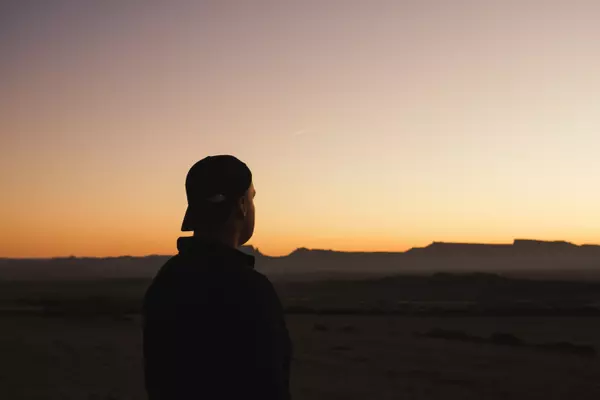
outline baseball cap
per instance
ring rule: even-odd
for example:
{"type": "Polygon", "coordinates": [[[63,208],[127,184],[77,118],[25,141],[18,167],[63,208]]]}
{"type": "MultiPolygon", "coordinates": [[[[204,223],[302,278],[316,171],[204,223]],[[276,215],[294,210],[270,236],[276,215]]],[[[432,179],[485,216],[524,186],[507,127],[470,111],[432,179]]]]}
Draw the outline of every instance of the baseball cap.
{"type": "Polygon", "coordinates": [[[181,231],[192,231],[217,219],[226,219],[233,208],[235,202],[245,194],[252,184],[252,174],[247,165],[232,155],[217,155],[207,157],[194,164],[188,172],[185,183],[188,206],[182,225],[181,231]]]}

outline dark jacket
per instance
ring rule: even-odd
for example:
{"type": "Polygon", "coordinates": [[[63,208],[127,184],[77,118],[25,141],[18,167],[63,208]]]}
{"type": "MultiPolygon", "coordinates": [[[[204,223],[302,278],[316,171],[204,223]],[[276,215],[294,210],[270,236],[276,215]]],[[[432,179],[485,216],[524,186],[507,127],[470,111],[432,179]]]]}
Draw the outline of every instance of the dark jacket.
{"type": "Polygon", "coordinates": [[[143,309],[144,320],[143,341],[146,387],[150,400],[209,399],[254,399],[275,400],[290,399],[289,384],[291,345],[280,301],[272,285],[266,277],[254,270],[254,257],[219,244],[207,242],[196,238],[179,238],[178,243],[179,254],[170,259],[160,270],[146,293],[143,309]]]}

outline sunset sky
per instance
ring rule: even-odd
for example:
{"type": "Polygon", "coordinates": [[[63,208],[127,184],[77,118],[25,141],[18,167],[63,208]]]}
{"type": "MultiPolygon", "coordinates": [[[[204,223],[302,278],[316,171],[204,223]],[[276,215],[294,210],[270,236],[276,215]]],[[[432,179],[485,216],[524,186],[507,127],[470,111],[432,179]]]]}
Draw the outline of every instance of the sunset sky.
{"type": "Polygon", "coordinates": [[[205,2],[61,2],[3,2],[0,6],[0,257],[95,256],[173,254],[186,204],[184,185],[186,171],[197,160],[211,154],[231,153],[248,163],[254,174],[257,193],[257,232],[251,243],[267,254],[280,255],[299,247],[347,250],[402,250],[434,241],[511,242],[513,238],[562,239],[580,243],[600,243],[600,3],[591,1],[343,1],[253,2],[240,0],[205,2]]]}

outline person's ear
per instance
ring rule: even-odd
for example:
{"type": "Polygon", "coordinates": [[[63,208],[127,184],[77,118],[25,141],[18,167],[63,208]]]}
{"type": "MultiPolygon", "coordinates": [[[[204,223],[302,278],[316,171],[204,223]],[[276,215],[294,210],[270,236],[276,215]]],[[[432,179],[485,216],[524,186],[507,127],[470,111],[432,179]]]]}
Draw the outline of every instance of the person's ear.
{"type": "Polygon", "coordinates": [[[241,219],[245,218],[248,212],[248,208],[245,195],[243,196],[238,200],[237,204],[236,211],[238,215],[241,219]]]}

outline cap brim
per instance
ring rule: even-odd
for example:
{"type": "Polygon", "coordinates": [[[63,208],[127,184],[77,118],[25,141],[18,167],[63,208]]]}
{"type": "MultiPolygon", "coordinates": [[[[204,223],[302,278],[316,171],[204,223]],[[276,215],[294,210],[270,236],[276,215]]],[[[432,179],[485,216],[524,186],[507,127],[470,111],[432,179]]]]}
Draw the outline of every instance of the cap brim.
{"type": "Polygon", "coordinates": [[[185,232],[194,231],[193,222],[192,212],[189,206],[188,205],[182,224],[181,230],[185,232]]]}

